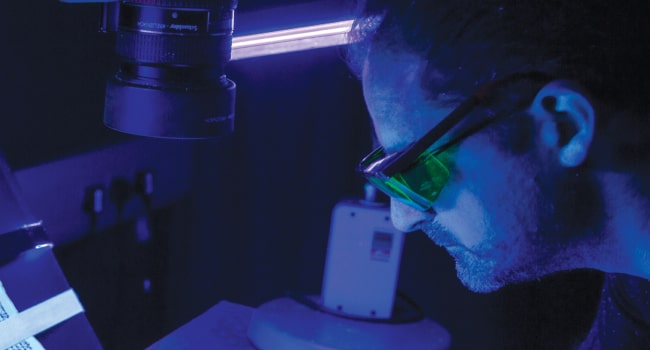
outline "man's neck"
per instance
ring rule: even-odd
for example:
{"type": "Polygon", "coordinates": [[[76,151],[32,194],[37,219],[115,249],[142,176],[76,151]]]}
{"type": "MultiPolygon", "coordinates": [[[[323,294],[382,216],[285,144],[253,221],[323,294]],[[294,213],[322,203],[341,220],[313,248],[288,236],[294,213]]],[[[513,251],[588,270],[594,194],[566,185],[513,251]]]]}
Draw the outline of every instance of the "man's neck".
{"type": "Polygon", "coordinates": [[[648,204],[648,199],[643,197],[633,183],[628,175],[619,173],[607,172],[598,175],[604,197],[606,217],[603,235],[604,240],[598,244],[604,246],[598,252],[599,257],[593,257],[592,262],[596,268],[609,272],[625,273],[650,280],[650,208],[648,204]]]}

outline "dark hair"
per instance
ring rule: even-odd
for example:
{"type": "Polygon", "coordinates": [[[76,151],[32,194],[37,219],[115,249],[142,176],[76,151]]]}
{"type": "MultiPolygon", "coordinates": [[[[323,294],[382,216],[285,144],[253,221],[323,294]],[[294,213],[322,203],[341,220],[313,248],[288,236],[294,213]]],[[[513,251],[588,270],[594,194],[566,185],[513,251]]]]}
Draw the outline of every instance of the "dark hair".
{"type": "Polygon", "coordinates": [[[421,83],[430,91],[454,92],[465,96],[471,94],[477,85],[517,72],[541,71],[563,79],[573,80],[581,84],[590,95],[602,103],[642,115],[650,111],[650,51],[646,47],[650,42],[650,2],[646,0],[605,1],[593,0],[368,0],[361,5],[365,12],[359,19],[352,34],[354,40],[362,39],[359,43],[349,45],[348,62],[357,73],[369,47],[410,51],[423,56],[436,71],[429,70],[428,75],[445,76],[444,83],[434,85],[425,73],[421,83]]]}

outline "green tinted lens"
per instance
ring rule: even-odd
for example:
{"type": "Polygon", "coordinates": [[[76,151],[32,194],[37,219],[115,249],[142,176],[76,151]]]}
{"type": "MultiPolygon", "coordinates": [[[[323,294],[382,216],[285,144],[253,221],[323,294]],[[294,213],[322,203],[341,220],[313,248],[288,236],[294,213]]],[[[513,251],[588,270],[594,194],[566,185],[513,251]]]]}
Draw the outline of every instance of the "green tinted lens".
{"type": "Polygon", "coordinates": [[[421,210],[428,210],[446,183],[449,177],[449,171],[435,156],[428,152],[425,152],[417,158],[413,165],[406,170],[396,174],[387,179],[382,179],[374,177],[369,178],[370,182],[390,196],[421,210]]]}

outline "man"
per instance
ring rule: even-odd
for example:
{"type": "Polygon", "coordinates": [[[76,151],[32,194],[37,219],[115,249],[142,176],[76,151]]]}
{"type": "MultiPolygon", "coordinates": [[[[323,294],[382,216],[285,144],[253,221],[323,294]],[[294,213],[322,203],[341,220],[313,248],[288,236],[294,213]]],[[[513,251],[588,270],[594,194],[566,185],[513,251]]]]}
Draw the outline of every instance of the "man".
{"type": "Polygon", "coordinates": [[[394,226],[405,231],[422,230],[455,258],[458,277],[469,289],[479,292],[492,292],[510,283],[532,280],[557,271],[588,268],[619,275],[608,276],[599,315],[583,348],[647,348],[650,343],[650,207],[649,188],[650,126],[650,52],[645,47],[650,41],[650,5],[645,1],[522,1],[465,0],[397,1],[366,5],[367,14],[359,20],[350,56],[351,66],[360,73],[365,97],[380,147],[363,160],[358,168],[371,182],[392,197],[391,210],[394,226]]]}

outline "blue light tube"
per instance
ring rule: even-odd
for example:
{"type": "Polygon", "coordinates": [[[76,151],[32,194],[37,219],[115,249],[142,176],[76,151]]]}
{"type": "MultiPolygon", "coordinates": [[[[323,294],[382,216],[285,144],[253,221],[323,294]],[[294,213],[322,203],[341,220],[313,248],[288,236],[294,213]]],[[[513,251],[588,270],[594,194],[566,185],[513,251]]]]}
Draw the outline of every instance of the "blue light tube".
{"type": "Polygon", "coordinates": [[[231,60],[236,60],[291,52],[321,48],[348,44],[349,42],[347,35],[351,29],[354,20],[341,21],[309,26],[243,36],[233,38],[231,60]]]}

